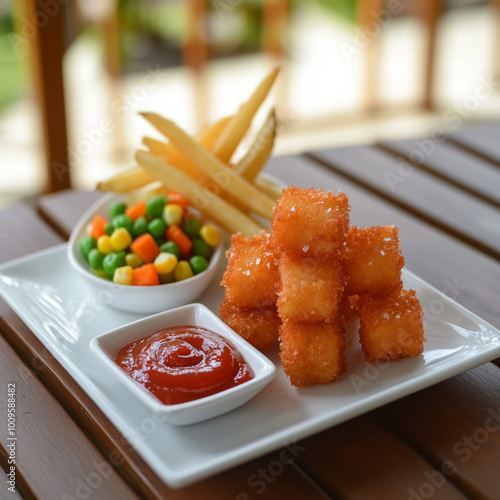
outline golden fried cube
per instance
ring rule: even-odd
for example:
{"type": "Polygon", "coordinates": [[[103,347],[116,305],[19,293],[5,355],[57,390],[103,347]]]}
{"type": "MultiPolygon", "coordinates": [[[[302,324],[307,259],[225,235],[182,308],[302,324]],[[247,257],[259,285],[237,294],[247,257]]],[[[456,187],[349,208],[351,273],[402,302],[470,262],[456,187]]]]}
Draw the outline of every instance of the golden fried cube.
{"type": "Polygon", "coordinates": [[[345,342],[343,329],[335,322],[327,324],[323,323],[308,325],[290,322],[284,322],[280,328],[280,358],[286,374],[294,386],[298,387],[329,383],[338,379],[347,367],[345,342]]]}
{"type": "Polygon", "coordinates": [[[423,324],[423,312],[419,301],[414,291],[399,290],[386,296],[364,296],[361,302],[359,335],[362,348],[363,357],[367,362],[375,363],[379,360],[385,361],[398,360],[405,357],[417,356],[423,352],[424,335],[423,324]]]}
{"type": "Polygon", "coordinates": [[[225,299],[234,306],[251,308],[258,307],[268,307],[276,303],[277,295],[277,283],[279,278],[277,265],[279,258],[271,244],[268,232],[263,231],[257,235],[250,237],[239,234],[232,234],[230,248],[227,253],[228,265],[221,281],[221,285],[225,286],[225,299]]]}
{"type": "Polygon", "coordinates": [[[339,307],[339,314],[347,321],[351,320],[359,316],[360,295],[348,295],[344,293],[340,302],[339,307]]]}
{"type": "Polygon", "coordinates": [[[280,280],[277,304],[279,316],[284,321],[289,321],[311,323],[332,321],[337,315],[340,301],[342,296],[344,283],[341,263],[335,258],[316,259],[311,257],[300,257],[293,254],[283,254],[278,265],[280,280]]]}
{"type": "Polygon", "coordinates": [[[256,348],[261,351],[265,351],[275,349],[279,346],[279,328],[281,321],[274,305],[268,308],[250,309],[233,306],[226,301],[222,301],[219,311],[220,318],[232,329],[256,348]]]}
{"type": "Polygon", "coordinates": [[[274,245],[282,252],[292,252],[298,255],[320,257],[338,253],[344,241],[345,235],[349,222],[349,210],[348,197],[340,191],[338,195],[320,190],[297,188],[291,186],[283,191],[275,206],[271,230],[271,238],[274,245]]]}
{"type": "Polygon", "coordinates": [[[346,286],[345,291],[348,295],[385,293],[402,286],[401,277],[401,271],[404,261],[399,242],[397,226],[377,226],[366,228],[352,226],[348,229],[342,256],[343,265],[346,278],[346,286]]]}

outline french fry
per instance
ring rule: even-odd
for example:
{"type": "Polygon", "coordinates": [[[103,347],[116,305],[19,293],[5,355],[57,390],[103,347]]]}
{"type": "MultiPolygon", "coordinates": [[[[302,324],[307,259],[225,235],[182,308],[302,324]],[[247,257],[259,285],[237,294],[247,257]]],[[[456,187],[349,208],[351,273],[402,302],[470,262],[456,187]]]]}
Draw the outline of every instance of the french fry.
{"type": "Polygon", "coordinates": [[[156,179],[146,172],[139,166],[135,166],[119,173],[105,180],[98,183],[96,188],[101,191],[120,193],[127,193],[156,181],[156,179]]]}
{"type": "Polygon", "coordinates": [[[248,101],[241,105],[237,113],[224,129],[217,140],[212,149],[213,154],[224,163],[228,164],[232,156],[251,124],[253,118],[257,111],[269,92],[279,72],[279,67],[272,71],[264,78],[251,96],[248,101]]]}
{"type": "Polygon", "coordinates": [[[143,136],[142,142],[149,150],[153,154],[157,156],[163,156],[168,157],[171,153],[169,146],[169,144],[165,142],[148,136],[143,136]]]}
{"type": "Polygon", "coordinates": [[[253,182],[254,186],[264,193],[270,198],[276,201],[281,195],[283,187],[279,186],[278,184],[271,180],[261,176],[257,176],[253,182]]]}
{"type": "Polygon", "coordinates": [[[269,157],[273,148],[277,124],[275,109],[272,108],[265,121],[262,127],[257,134],[254,141],[242,159],[234,166],[234,170],[241,176],[252,182],[256,177],[269,157]]]}
{"type": "Polygon", "coordinates": [[[167,190],[163,184],[159,181],[155,179],[155,182],[129,193],[125,200],[126,205],[131,205],[136,203],[150,196],[158,194],[167,194],[167,190]]]}
{"type": "Polygon", "coordinates": [[[210,152],[202,146],[192,137],[170,120],[164,118],[154,113],[140,113],[144,117],[192,160],[206,176],[210,177],[215,184],[230,197],[237,200],[248,210],[268,219],[272,218],[274,202],[250,183],[224,164],[210,152]]]}
{"type": "Polygon", "coordinates": [[[175,167],[168,164],[162,159],[144,151],[136,151],[135,157],[137,161],[150,175],[159,180],[169,189],[177,191],[188,199],[192,205],[231,233],[241,232],[242,234],[250,236],[256,234],[262,230],[261,226],[236,208],[202,186],[175,167]]]}
{"type": "Polygon", "coordinates": [[[178,167],[188,175],[194,179],[202,179],[203,175],[197,166],[172,143],[164,142],[147,136],[143,138],[143,142],[153,154],[164,157],[167,162],[178,167]]]}
{"type": "Polygon", "coordinates": [[[207,149],[211,151],[219,137],[228,124],[234,117],[234,115],[231,115],[220,119],[214,123],[209,125],[197,134],[197,140],[207,149]]]}
{"type": "MultiPolygon", "coordinates": [[[[171,164],[177,166],[183,170],[194,179],[201,178],[202,174],[196,165],[178,148],[174,144],[161,141],[147,136],[143,138],[143,142],[153,154],[165,157],[166,161],[171,164]]],[[[204,130],[197,135],[197,139],[202,145],[208,149],[212,148],[214,143],[226,125],[232,119],[232,115],[221,119],[212,124],[208,125],[204,130]]]]}

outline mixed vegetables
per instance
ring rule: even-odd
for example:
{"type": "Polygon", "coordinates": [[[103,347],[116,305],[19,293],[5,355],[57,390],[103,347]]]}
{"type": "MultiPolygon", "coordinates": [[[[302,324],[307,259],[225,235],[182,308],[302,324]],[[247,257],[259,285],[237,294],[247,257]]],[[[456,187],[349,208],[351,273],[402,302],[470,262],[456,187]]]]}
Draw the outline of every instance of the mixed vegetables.
{"type": "Polygon", "coordinates": [[[154,195],[147,199],[128,206],[124,203],[113,203],[109,209],[109,219],[97,214],[90,225],[88,234],[79,241],[80,251],[95,274],[119,284],[148,286],[184,280],[202,272],[207,269],[214,249],[219,243],[219,233],[217,228],[210,224],[203,224],[190,210],[188,200],[178,193],[172,191],[167,194],[154,195]]]}

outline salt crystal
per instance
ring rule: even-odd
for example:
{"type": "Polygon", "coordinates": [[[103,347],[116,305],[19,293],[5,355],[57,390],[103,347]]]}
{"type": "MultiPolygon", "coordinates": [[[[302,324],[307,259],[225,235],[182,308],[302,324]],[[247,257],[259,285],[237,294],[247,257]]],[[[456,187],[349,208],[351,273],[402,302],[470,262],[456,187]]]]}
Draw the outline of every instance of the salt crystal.
{"type": "Polygon", "coordinates": [[[308,252],[309,248],[308,244],[307,246],[306,244],[302,249],[303,252],[306,253],[308,252]]]}
{"type": "Polygon", "coordinates": [[[258,257],[255,262],[257,264],[255,265],[259,265],[261,261],[260,257],[258,257]]]}
{"type": "Polygon", "coordinates": [[[295,210],[295,206],[292,206],[291,211],[294,212],[295,210]]]}
{"type": "Polygon", "coordinates": [[[249,270],[245,270],[243,273],[244,275],[249,276],[250,275],[250,271],[249,270]]]}
{"type": "Polygon", "coordinates": [[[385,254],[385,253],[382,249],[380,252],[383,257],[385,254]]]}

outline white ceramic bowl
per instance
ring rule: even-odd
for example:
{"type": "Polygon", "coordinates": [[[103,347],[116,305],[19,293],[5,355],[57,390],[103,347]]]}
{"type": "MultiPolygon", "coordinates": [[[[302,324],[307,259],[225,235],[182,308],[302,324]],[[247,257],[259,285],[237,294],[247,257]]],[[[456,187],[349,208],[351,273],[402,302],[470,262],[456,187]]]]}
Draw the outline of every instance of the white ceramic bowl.
{"type": "Polygon", "coordinates": [[[126,195],[105,195],[88,209],[76,225],[70,237],[67,254],[71,265],[86,281],[90,285],[97,300],[114,308],[129,312],[144,314],[156,313],[193,302],[200,296],[214,277],[224,255],[224,239],[222,231],[220,241],[210,260],[209,267],[203,272],[183,281],[153,286],[132,286],[115,284],[94,274],[79,249],[79,241],[82,237],[87,235],[87,229],[96,213],[108,218],[110,205],[124,200],[126,195]]]}
{"type": "Polygon", "coordinates": [[[106,333],[91,340],[90,347],[109,368],[110,374],[122,385],[123,389],[132,392],[138,400],[167,421],[176,425],[188,425],[215,417],[234,409],[246,403],[268,384],[274,378],[276,370],[275,365],[265,356],[238,335],[224,323],[215,314],[202,304],[194,303],[139,320],[106,333]],[[182,325],[202,326],[219,334],[230,341],[240,352],[254,371],[254,378],[242,384],[213,395],[189,402],[172,405],[164,405],[146,389],[122,370],[114,361],[118,352],[121,347],[164,328],[182,325]]]}

